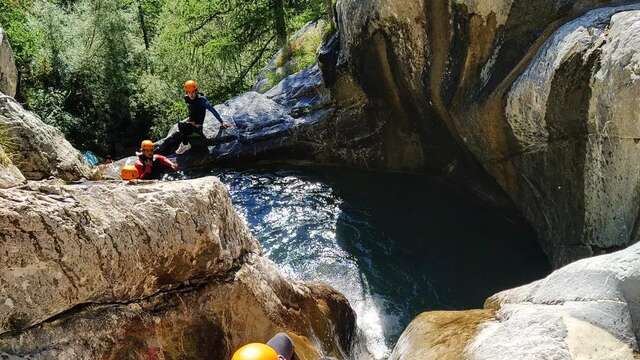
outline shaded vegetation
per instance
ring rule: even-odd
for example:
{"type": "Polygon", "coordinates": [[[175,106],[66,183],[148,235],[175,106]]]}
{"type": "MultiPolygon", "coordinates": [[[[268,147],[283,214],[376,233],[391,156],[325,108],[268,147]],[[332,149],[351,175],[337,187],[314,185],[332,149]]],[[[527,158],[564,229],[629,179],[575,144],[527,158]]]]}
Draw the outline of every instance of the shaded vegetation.
{"type": "Polygon", "coordinates": [[[264,92],[276,85],[283,79],[288,76],[298,72],[312,65],[316,62],[316,53],[324,38],[327,31],[331,31],[331,28],[326,21],[320,21],[314,26],[310,26],[304,33],[294,37],[288,42],[286,46],[277,53],[272,62],[265,70],[264,76],[269,80],[260,90],[264,92]]]}
{"type": "MultiPolygon", "coordinates": [[[[17,99],[42,117],[44,121],[62,130],[70,141],[78,148],[91,150],[99,154],[119,155],[132,151],[142,138],[163,136],[171,125],[186,116],[181,86],[184,81],[191,78],[198,80],[202,91],[216,104],[251,88],[257,75],[288,36],[309,21],[328,16],[326,0],[4,0],[0,0],[0,25],[5,29],[14,50],[20,78],[17,99]]],[[[304,47],[292,48],[291,55],[298,60],[295,68],[301,68],[315,62],[315,52],[304,47]]]]}

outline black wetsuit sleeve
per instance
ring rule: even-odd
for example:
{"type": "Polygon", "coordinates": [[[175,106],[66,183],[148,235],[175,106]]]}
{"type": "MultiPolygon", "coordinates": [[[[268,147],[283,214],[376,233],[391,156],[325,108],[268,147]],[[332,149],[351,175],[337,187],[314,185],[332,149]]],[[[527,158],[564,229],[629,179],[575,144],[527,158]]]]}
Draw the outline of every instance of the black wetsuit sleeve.
{"type": "Polygon", "coordinates": [[[220,115],[216,110],[210,103],[206,97],[202,97],[203,106],[208,110],[212,112],[212,113],[221,124],[223,123],[223,121],[220,115]]]}

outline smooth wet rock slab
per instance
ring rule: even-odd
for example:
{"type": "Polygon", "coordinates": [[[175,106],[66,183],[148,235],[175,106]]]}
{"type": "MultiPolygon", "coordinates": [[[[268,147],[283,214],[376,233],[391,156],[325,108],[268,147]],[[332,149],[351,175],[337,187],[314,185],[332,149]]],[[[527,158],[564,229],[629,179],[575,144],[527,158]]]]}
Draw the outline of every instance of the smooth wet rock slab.
{"type": "MultiPolygon", "coordinates": [[[[207,111],[203,130],[206,139],[194,138],[191,143],[196,147],[183,155],[176,158],[183,169],[223,162],[237,162],[276,159],[288,159],[311,160],[315,158],[314,152],[308,149],[310,141],[307,136],[309,129],[331,116],[332,109],[328,91],[324,86],[321,73],[316,65],[286,78],[266,93],[248,92],[215,107],[224,120],[234,125],[231,129],[220,129],[218,121],[207,111]]],[[[177,126],[173,127],[166,138],[157,143],[157,150],[161,153],[172,154],[178,146],[177,126]]]]}
{"type": "Polygon", "coordinates": [[[468,344],[478,332],[478,327],[483,323],[493,318],[495,314],[493,310],[472,310],[468,311],[438,311],[422,313],[412,321],[399,339],[389,360],[458,360],[464,358],[465,350],[468,344]]]}

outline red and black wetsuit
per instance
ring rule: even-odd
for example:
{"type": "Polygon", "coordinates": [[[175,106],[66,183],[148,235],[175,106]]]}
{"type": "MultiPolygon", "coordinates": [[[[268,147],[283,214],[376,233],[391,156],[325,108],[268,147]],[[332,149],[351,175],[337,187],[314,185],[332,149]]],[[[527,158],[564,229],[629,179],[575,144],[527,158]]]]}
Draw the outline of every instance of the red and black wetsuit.
{"type": "Polygon", "coordinates": [[[176,171],[176,167],[169,159],[164,156],[155,154],[152,159],[148,158],[143,155],[139,155],[135,165],[138,171],[139,175],[139,179],[144,180],[157,180],[161,179],[164,174],[168,172],[176,171]]]}

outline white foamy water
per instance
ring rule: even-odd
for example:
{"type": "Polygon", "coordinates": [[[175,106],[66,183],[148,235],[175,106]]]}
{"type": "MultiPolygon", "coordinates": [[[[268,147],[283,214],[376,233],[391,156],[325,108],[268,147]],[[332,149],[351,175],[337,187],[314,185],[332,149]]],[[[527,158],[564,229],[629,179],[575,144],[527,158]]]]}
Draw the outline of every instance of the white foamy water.
{"type": "MultiPolygon", "coordinates": [[[[384,314],[385,300],[371,292],[365,276],[361,272],[355,259],[340,246],[337,236],[337,222],[343,212],[339,209],[343,202],[334,195],[332,189],[325,184],[303,181],[296,177],[289,176],[275,179],[253,179],[250,187],[238,186],[229,188],[240,211],[251,225],[253,233],[261,242],[267,256],[279,265],[280,269],[292,278],[304,281],[324,281],[346,296],[357,315],[357,324],[364,339],[367,354],[361,354],[361,358],[385,359],[390,352],[385,335],[385,326],[398,323],[396,317],[390,314],[384,314]],[[260,189],[259,193],[252,194],[250,203],[236,200],[246,198],[247,192],[260,189]],[[247,210],[251,205],[251,213],[247,210]]],[[[402,330],[394,328],[395,333],[402,330]]]]}

